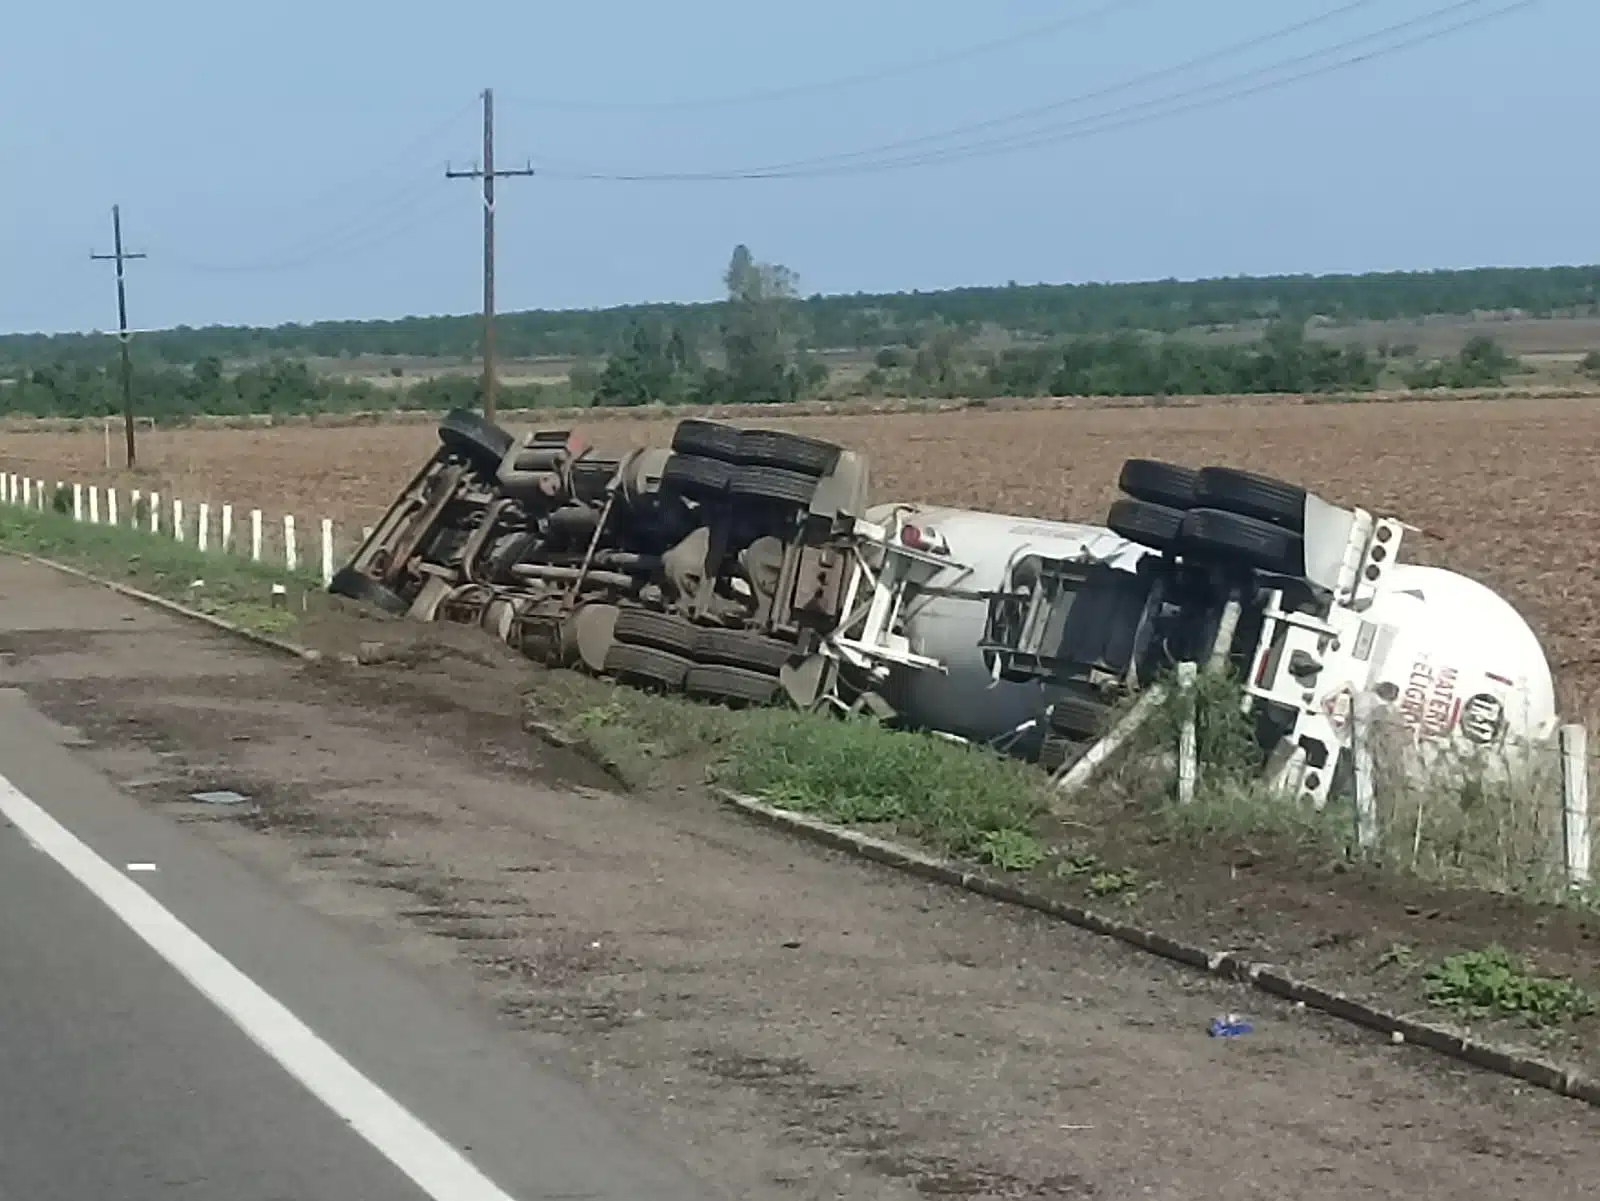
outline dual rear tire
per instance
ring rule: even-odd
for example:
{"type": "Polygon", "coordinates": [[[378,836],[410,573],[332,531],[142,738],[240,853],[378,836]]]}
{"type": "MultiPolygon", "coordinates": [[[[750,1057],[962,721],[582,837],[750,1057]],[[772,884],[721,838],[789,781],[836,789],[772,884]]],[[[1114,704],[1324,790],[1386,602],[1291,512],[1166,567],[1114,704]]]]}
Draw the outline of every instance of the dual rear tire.
{"type": "Polygon", "coordinates": [[[1299,577],[1305,572],[1304,528],[1307,491],[1297,486],[1232,468],[1208,467],[1196,470],[1152,460],[1130,459],[1123,466],[1118,485],[1128,496],[1112,504],[1107,526],[1121,537],[1164,553],[1178,554],[1190,559],[1220,561],[1271,574],[1299,577]]]}

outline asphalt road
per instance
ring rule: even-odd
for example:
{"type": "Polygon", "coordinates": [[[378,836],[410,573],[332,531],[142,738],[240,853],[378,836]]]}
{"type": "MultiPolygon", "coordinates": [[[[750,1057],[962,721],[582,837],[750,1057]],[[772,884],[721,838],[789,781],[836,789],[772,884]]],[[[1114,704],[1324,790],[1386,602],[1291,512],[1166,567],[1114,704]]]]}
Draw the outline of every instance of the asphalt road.
{"type": "Polygon", "coordinates": [[[246,1201],[302,1199],[499,1201],[502,1197],[686,1198],[707,1196],[669,1155],[640,1148],[572,1083],[540,1071],[493,1029],[290,901],[182,828],[143,812],[82,762],[17,690],[0,691],[0,978],[5,982],[0,1034],[0,1198],[34,1201],[132,1201],[191,1196],[246,1201]]]}

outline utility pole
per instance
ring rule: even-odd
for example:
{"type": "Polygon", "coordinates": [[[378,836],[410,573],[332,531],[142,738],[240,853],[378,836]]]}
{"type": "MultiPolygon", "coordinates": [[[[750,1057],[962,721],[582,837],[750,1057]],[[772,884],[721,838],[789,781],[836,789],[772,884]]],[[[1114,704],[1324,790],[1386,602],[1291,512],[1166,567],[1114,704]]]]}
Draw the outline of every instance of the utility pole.
{"type": "Polygon", "coordinates": [[[120,218],[120,206],[113,204],[114,254],[108,255],[91,253],[90,259],[115,261],[119,322],[120,361],[123,401],[127,467],[132,470],[136,464],[134,420],[128,322],[125,285],[125,261],[148,258],[145,253],[124,252],[120,218]]]}
{"type": "Polygon", "coordinates": [[[495,292],[495,179],[501,177],[531,176],[536,174],[530,164],[523,168],[495,171],[494,162],[493,88],[483,90],[483,155],[481,167],[459,172],[446,167],[446,178],[474,178],[483,180],[484,230],[483,271],[483,388],[485,417],[491,421],[496,419],[494,348],[495,292]]]}

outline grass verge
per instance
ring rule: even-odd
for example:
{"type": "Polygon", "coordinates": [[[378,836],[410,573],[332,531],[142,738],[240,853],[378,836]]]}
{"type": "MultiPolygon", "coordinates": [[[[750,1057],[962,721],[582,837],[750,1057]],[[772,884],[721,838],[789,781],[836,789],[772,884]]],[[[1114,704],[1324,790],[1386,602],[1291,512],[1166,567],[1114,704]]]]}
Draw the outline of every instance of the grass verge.
{"type": "Polygon", "coordinates": [[[285,636],[294,632],[308,593],[320,592],[320,582],[308,572],[291,572],[231,554],[199,551],[193,545],[130,528],[79,523],[57,512],[0,507],[0,549],[41,556],[194,608],[257,633],[285,636]],[[272,585],[283,584],[287,593],[283,607],[272,606],[272,585]]]}
{"type": "MultiPolygon", "coordinates": [[[[1561,1054],[1590,1067],[1600,981],[1588,959],[1585,915],[1575,906],[1536,908],[1523,893],[1493,889],[1493,873],[1435,870],[1443,855],[1413,860],[1414,810],[1398,805],[1385,843],[1371,856],[1359,853],[1349,804],[1331,804],[1322,811],[1274,795],[1260,785],[1260,754],[1228,679],[1202,678],[1195,699],[1202,774],[1194,803],[1175,804],[1171,764],[1160,761],[1184,716],[1182,701],[1169,703],[1106,781],[1062,811],[1036,768],[980,750],[877,726],[775,710],[735,711],[553,671],[529,700],[539,716],[572,732],[627,783],[652,791],[713,780],[775,806],[903,839],[1010,874],[1035,892],[1062,898],[1190,943],[1236,949],[1398,1013],[1425,1007],[1511,1045],[1561,1054]]],[[[1485,870],[1506,859],[1494,852],[1505,821],[1476,824],[1485,870]]],[[[1471,811],[1482,799],[1471,793],[1455,802],[1471,811]]],[[[1442,816],[1444,795],[1427,803],[1442,816]]]]}
{"type": "Polygon", "coordinates": [[[535,708],[546,718],[561,723],[631,785],[662,783],[684,766],[694,773],[707,771],[716,783],[774,805],[839,823],[894,830],[942,852],[1010,870],[1028,870],[1045,860],[1047,850],[1035,827],[1047,808],[1043,777],[1028,765],[979,749],[920,734],[892,731],[868,720],[836,720],[779,709],[733,710],[645,692],[569,673],[554,673],[536,695],[535,708]]]}

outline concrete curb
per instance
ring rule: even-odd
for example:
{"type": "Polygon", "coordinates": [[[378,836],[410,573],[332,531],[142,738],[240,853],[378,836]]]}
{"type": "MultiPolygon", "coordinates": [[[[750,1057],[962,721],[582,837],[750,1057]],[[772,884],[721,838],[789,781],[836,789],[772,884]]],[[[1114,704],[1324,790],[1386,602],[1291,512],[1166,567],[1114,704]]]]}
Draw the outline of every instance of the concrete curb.
{"type": "Polygon", "coordinates": [[[1146,952],[1223,979],[1243,983],[1271,996],[1299,1003],[1346,1022],[1413,1043],[1454,1059],[1600,1108],[1600,1082],[1576,1071],[1368,1005],[1344,994],[1302,981],[1276,968],[1221,951],[1208,950],[1000,880],[952,861],[721,789],[713,790],[720,800],[741,813],[797,836],[927,879],[1050,916],[1096,934],[1112,938],[1146,952]]]}
{"type": "Polygon", "coordinates": [[[26,552],[10,550],[0,550],[4,554],[27,561],[100,586],[119,594],[193,621],[199,622],[271,650],[309,662],[320,661],[321,653],[275,637],[253,631],[213,615],[204,613],[169,599],[100,577],[78,568],[26,552]]]}

